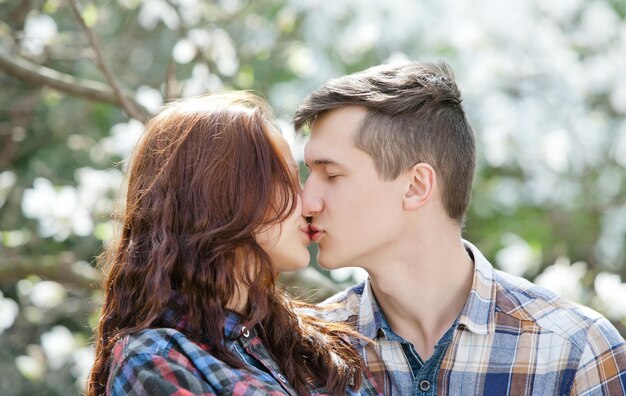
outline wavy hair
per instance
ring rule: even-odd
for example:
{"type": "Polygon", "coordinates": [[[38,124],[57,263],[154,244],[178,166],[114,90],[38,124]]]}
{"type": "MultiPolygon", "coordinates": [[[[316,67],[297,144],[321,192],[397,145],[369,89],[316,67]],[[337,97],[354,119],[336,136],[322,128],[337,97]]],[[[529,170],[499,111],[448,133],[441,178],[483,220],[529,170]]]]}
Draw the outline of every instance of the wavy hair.
{"type": "Polygon", "coordinates": [[[245,368],[244,364],[224,347],[224,326],[228,303],[239,296],[239,287],[245,288],[249,297],[246,320],[263,327],[261,334],[272,355],[298,394],[305,394],[311,384],[323,384],[333,393],[344,393],[346,388],[361,386],[361,359],[347,340],[353,333],[346,326],[324,322],[316,315],[305,315],[302,308],[319,309],[291,298],[277,285],[269,257],[253,238],[254,232],[262,227],[279,223],[294,212],[297,190],[288,167],[272,137],[271,115],[265,102],[251,93],[237,92],[181,100],[170,104],[147,124],[143,135],[131,159],[121,233],[98,259],[108,271],[104,287],[105,297],[97,335],[95,363],[88,382],[88,395],[105,394],[112,348],[121,337],[149,328],[173,326],[163,319],[164,312],[171,308],[173,295],[178,297],[177,314],[185,318],[185,335],[199,343],[208,343],[214,356],[234,367],[245,368]]]}

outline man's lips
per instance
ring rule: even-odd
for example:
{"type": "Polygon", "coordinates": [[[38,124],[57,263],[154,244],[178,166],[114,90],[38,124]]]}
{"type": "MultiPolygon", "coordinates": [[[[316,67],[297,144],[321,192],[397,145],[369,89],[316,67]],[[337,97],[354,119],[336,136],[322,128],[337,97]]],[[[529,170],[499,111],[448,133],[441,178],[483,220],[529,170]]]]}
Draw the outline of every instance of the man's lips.
{"type": "Polygon", "coordinates": [[[312,241],[316,243],[324,236],[325,232],[324,230],[313,225],[310,225],[310,237],[312,241]]]}

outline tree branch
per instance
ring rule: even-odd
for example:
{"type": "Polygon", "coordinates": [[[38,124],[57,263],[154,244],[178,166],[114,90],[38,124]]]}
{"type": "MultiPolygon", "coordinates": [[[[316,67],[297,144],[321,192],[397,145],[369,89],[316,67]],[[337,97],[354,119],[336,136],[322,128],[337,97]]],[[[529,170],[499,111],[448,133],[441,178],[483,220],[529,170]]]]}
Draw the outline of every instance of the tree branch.
{"type": "MultiPolygon", "coordinates": [[[[63,73],[47,67],[36,64],[25,59],[9,55],[6,51],[0,49],[0,70],[12,77],[22,81],[25,83],[40,86],[47,86],[67,94],[87,99],[93,101],[114,105],[122,108],[123,106],[118,97],[110,87],[105,84],[96,81],[75,77],[71,75],[63,73]]],[[[140,109],[141,118],[137,118],[144,123],[148,119],[149,113],[146,109],[136,103],[135,106],[140,109]]],[[[126,100],[132,100],[128,96],[126,100]]]]}
{"type": "Polygon", "coordinates": [[[102,276],[100,272],[87,263],[76,261],[73,254],[69,253],[58,256],[49,255],[30,257],[25,257],[21,256],[15,257],[10,256],[0,264],[0,285],[14,284],[19,280],[31,275],[36,275],[43,279],[56,281],[60,283],[74,285],[86,290],[95,289],[99,289],[102,276]]]}
{"type": "Polygon", "coordinates": [[[122,106],[122,108],[128,116],[145,122],[145,116],[138,108],[134,102],[127,97],[118,81],[113,74],[113,72],[104,58],[102,47],[96,35],[86,24],[79,11],[75,0],[68,0],[69,3],[75,16],[85,33],[95,53],[97,65],[105,75],[115,95],[118,99],[122,106]]]}
{"type": "Polygon", "coordinates": [[[29,84],[44,86],[48,86],[62,92],[94,101],[120,106],[122,105],[118,98],[110,88],[106,85],[96,81],[79,78],[36,64],[21,58],[12,56],[0,49],[0,69],[8,75],[29,84]]]}
{"type": "MultiPolygon", "coordinates": [[[[30,257],[19,255],[4,254],[7,259],[0,263],[0,285],[7,285],[12,284],[30,275],[36,275],[43,279],[56,281],[62,284],[74,285],[86,290],[99,289],[104,275],[89,264],[76,260],[73,253],[65,252],[59,255],[49,255],[30,257]]],[[[335,283],[312,268],[307,268],[301,271],[280,274],[280,281],[296,296],[314,302],[318,302],[327,298],[342,290],[343,287],[335,283]]]]}
{"type": "Polygon", "coordinates": [[[176,67],[176,62],[172,57],[168,64],[166,75],[164,90],[164,98],[166,102],[170,100],[175,98],[180,97],[178,86],[176,79],[175,71],[176,67]]]}

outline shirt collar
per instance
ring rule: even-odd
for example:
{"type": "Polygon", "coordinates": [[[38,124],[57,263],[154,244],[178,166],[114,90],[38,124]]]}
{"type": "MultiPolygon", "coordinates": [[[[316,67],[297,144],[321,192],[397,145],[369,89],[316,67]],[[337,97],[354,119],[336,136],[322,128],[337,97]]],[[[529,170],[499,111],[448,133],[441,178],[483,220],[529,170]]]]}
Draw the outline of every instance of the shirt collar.
{"type": "Polygon", "coordinates": [[[473,283],[467,300],[461,312],[459,320],[459,324],[464,325],[466,329],[474,333],[483,335],[492,334],[495,329],[495,322],[496,292],[497,288],[494,269],[490,263],[474,245],[466,241],[463,241],[465,248],[472,254],[474,262],[474,268],[473,283]]]}
{"type": "MultiPolygon", "coordinates": [[[[175,298],[173,298],[169,306],[163,312],[160,319],[161,324],[175,329],[184,333],[187,331],[187,321],[185,315],[180,314],[182,303],[175,298]]],[[[252,330],[252,326],[247,322],[236,312],[229,310],[225,310],[224,327],[224,336],[226,340],[236,340],[241,336],[245,328],[252,330]]]]}
{"type": "Polygon", "coordinates": [[[371,282],[368,277],[363,286],[363,292],[359,309],[358,324],[358,332],[369,339],[375,339],[383,329],[385,324],[383,314],[377,303],[371,287],[371,282]]]}
{"type": "MultiPolygon", "coordinates": [[[[473,255],[474,265],[473,283],[468,297],[459,317],[458,324],[463,326],[468,330],[474,333],[484,335],[493,333],[495,326],[496,287],[495,274],[493,267],[477,248],[467,241],[463,241],[465,248],[473,255]]],[[[359,308],[358,327],[359,333],[370,339],[374,339],[382,334],[386,336],[394,332],[384,331],[388,326],[372,291],[370,279],[368,277],[363,286],[363,292],[359,308]]]]}
{"type": "Polygon", "coordinates": [[[244,324],[242,319],[240,315],[233,311],[227,310],[225,313],[224,331],[224,335],[226,339],[234,340],[240,337],[244,328],[244,324]]]}

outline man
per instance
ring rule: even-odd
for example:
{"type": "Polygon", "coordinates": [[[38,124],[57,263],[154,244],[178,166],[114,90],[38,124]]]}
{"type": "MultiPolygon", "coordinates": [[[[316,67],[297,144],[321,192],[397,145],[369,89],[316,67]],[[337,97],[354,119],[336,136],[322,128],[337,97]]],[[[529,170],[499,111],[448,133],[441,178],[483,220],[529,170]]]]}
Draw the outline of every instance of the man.
{"type": "Polygon", "coordinates": [[[367,270],[370,279],[333,297],[329,302],[338,303],[333,318],[353,323],[358,331],[375,343],[359,342],[358,347],[383,394],[401,395],[504,395],[624,394],[626,385],[626,344],[615,328],[599,313],[567,301],[523,279],[495,270],[478,249],[461,238],[464,215],[469,203],[475,163],[475,137],[461,104],[461,96],[448,65],[416,62],[392,66],[380,66],[330,81],[306,98],[297,111],[294,122],[297,130],[309,124],[312,133],[305,149],[305,161],[311,172],[303,191],[303,213],[311,218],[312,239],[319,244],[318,262],[328,270],[356,265],[367,270]]]}

